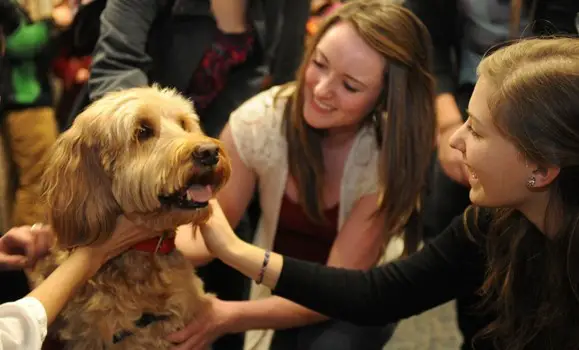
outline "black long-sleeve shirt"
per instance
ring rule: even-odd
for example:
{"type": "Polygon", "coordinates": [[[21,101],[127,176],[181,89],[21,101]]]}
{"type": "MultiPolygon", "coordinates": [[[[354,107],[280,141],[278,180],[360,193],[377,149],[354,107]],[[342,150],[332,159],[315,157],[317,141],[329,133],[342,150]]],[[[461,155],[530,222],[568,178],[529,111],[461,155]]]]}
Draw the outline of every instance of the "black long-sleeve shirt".
{"type": "MultiPolygon", "coordinates": [[[[479,300],[477,292],[484,280],[486,268],[486,259],[484,247],[481,239],[473,240],[467,235],[462,217],[457,217],[449,227],[440,236],[417,253],[405,259],[372,269],[366,272],[327,267],[285,257],[282,271],[274,294],[287,298],[330,317],[344,320],[363,325],[382,325],[415,315],[460,296],[472,296],[474,305],[479,300]]],[[[471,324],[479,325],[479,329],[463,330],[464,349],[470,349],[472,338],[476,332],[493,320],[492,315],[485,314],[473,308],[471,324]]],[[[481,212],[476,226],[484,232],[488,225],[489,217],[488,213],[481,212]]],[[[474,230],[475,211],[471,210],[467,216],[468,226],[474,230]]],[[[479,341],[475,344],[477,350],[492,349],[490,343],[479,341]]]]}

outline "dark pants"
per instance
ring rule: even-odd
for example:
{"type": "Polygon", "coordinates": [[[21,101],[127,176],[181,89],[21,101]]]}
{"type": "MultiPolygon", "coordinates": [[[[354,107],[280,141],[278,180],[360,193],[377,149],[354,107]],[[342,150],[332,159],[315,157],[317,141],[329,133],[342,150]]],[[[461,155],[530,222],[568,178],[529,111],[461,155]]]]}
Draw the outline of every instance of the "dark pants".
{"type": "Polygon", "coordinates": [[[284,330],[276,331],[270,349],[275,350],[381,350],[391,337],[395,329],[396,325],[390,325],[382,327],[363,327],[341,321],[333,320],[309,326],[284,330]]]}

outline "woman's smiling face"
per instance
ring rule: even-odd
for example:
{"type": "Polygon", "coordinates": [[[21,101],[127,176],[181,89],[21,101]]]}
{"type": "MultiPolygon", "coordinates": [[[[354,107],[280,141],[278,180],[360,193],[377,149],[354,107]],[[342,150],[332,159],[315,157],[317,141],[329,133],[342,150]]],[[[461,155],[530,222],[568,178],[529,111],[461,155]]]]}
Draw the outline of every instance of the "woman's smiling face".
{"type": "Polygon", "coordinates": [[[463,153],[463,160],[469,171],[470,199],[473,204],[488,207],[520,207],[528,198],[531,193],[526,186],[532,169],[514,144],[501,133],[493,122],[488,105],[488,98],[493,91],[493,86],[482,76],[477,83],[469,104],[469,117],[467,121],[453,136],[451,140],[451,146],[463,153]]]}
{"type": "Polygon", "coordinates": [[[351,24],[347,22],[339,22],[331,27],[323,36],[316,47],[305,71],[304,98],[303,114],[306,122],[312,127],[319,129],[340,129],[357,128],[363,120],[373,109],[382,90],[384,73],[386,64],[385,60],[380,53],[370,47],[359,35],[351,24]]]}

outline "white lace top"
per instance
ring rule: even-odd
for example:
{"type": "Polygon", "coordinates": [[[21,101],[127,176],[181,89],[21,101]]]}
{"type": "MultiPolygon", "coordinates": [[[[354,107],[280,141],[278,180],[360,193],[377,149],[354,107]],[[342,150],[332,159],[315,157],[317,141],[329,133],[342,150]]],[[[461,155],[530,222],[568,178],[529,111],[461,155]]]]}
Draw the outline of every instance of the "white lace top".
{"type": "MultiPolygon", "coordinates": [[[[254,96],[232,113],[229,123],[235,145],[242,160],[257,176],[260,204],[262,212],[253,244],[266,249],[272,249],[276,232],[282,199],[286,186],[288,173],[287,144],[282,128],[282,121],[285,104],[291,91],[285,92],[275,100],[281,87],[277,86],[254,96]]],[[[376,193],[378,189],[377,166],[379,153],[373,129],[367,126],[359,131],[347,159],[341,184],[338,228],[340,230],[357,200],[366,195],[376,193]]],[[[273,332],[264,330],[253,330],[246,333],[245,350],[268,350],[273,332]]],[[[270,290],[266,287],[252,283],[249,299],[265,298],[271,295],[270,290]]]]}

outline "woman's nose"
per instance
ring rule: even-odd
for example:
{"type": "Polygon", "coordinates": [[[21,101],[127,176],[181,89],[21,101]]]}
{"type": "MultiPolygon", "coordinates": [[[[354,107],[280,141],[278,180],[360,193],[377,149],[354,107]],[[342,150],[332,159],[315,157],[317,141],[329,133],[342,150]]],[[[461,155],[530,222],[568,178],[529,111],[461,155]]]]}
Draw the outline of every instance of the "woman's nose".
{"type": "Polygon", "coordinates": [[[458,150],[463,153],[465,152],[465,145],[464,138],[465,124],[463,124],[463,125],[459,127],[449,139],[450,145],[452,148],[458,150]]]}
{"type": "Polygon", "coordinates": [[[326,76],[320,78],[315,86],[314,91],[314,95],[319,98],[326,98],[331,97],[332,93],[332,82],[330,77],[326,76]]]}

